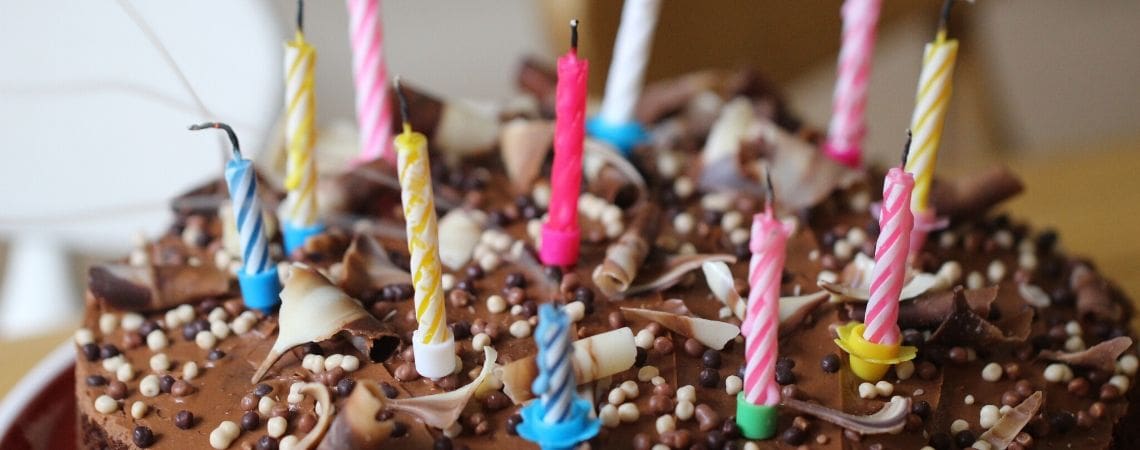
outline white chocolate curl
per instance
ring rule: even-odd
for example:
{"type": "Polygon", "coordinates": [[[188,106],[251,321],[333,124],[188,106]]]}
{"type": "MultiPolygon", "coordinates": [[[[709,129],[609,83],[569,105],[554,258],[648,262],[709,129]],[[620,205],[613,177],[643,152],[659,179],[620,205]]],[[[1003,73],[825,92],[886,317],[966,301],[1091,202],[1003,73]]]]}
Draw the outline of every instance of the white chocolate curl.
{"type": "MultiPolygon", "coordinates": [[[[580,385],[613,375],[632,367],[636,358],[636,347],[631,329],[627,327],[613,330],[573,342],[574,348],[572,366],[576,382],[580,385]]],[[[503,384],[503,391],[514,403],[519,404],[534,397],[530,386],[538,375],[538,371],[534,355],[505,365],[497,373],[503,384]]]]}
{"type": "Polygon", "coordinates": [[[464,157],[484,153],[493,148],[499,137],[499,125],[494,115],[489,114],[463,102],[449,101],[443,105],[439,124],[433,135],[433,140],[438,147],[443,150],[446,161],[450,165],[456,164],[464,157]]]}

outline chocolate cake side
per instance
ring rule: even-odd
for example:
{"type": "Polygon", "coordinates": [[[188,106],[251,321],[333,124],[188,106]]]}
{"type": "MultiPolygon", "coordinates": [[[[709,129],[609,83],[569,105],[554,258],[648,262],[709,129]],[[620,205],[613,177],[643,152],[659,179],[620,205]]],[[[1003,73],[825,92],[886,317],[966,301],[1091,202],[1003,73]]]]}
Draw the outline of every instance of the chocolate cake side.
{"type": "MultiPolygon", "coordinates": [[[[590,448],[740,448],[746,445],[733,421],[744,348],[737,337],[719,352],[684,330],[622,308],[649,309],[678,322],[699,318],[738,325],[740,320],[704,274],[700,262],[728,262],[727,291],[747,296],[747,221],[762,208],[764,196],[753,159],[770,162],[782,217],[795,217],[800,226],[790,239],[782,289],[788,309],[782,324],[777,375],[785,400],[774,440],[754,442],[760,448],[964,448],[991,445],[995,428],[1007,432],[1008,448],[1125,448],[1136,440],[1136,348],[1120,339],[1133,337],[1131,303],[1088,263],[1061,253],[1054,233],[1035,230],[989,209],[1020,189],[1008,171],[982,172],[970,180],[941,180],[933,198],[940,211],[951,217],[950,228],[930,235],[912,278],[930,282],[899,308],[905,343],[919,347],[919,357],[888,372],[885,386],[868,389],[851,374],[846,356],[833,342],[833,326],[861,317],[860,286],[879,230],[869,211],[881,177],[848,171],[820,160],[807,132],[771,128],[765,137],[744,143],[730,160],[703,160],[704,141],[722,109],[692,106],[710,98],[694,96],[653,108],[660,149],[638,152],[635,178],[614,162],[586,177],[580,264],[568,273],[535,262],[535,229],[545,210],[547,166],[538,163],[537,182],[520,183],[504,152],[547,155],[549,141],[469,157],[464,165],[448,166],[440,148],[431,162],[442,216],[466,214],[475,227],[440,229],[474,244],[446,274],[447,314],[463,369],[436,381],[418,376],[408,340],[415,326],[410,286],[401,281],[408,259],[398,203],[366,202],[360,191],[379,199],[399,199],[390,170],[382,162],[362,167],[326,186],[350,201],[329,219],[330,229],[292,256],[356,299],[400,344],[391,350],[376,342],[365,352],[343,335],[292,349],[272,364],[263,380],[250,381],[280,334],[278,315],[246,311],[239,296],[216,207],[179,211],[169,233],[136,249],[128,259],[91,270],[85,324],[77,336],[76,390],[84,448],[134,448],[139,427],[148,429],[152,448],[271,448],[294,443],[312,433],[328,448],[346,448],[366,442],[381,448],[534,448],[516,435],[519,383],[498,373],[535,353],[532,333],[538,304],[555,301],[576,312],[575,337],[583,339],[628,327],[636,357],[631,368],[580,385],[605,426],[590,448]],[[399,401],[457,390],[481,375],[486,346],[496,349],[500,367],[469,401],[446,403],[460,417],[454,426],[432,427],[413,409],[391,408],[399,401]],[[647,248],[624,290],[597,274],[624,235],[647,248]],[[866,421],[863,436],[833,423],[834,413],[866,416],[889,404],[893,395],[906,398],[910,407],[895,417],[866,421]],[[999,425],[1020,405],[1028,405],[1039,391],[1043,400],[1020,425],[999,425]],[[325,423],[317,402],[327,394],[337,411],[325,423]],[[795,400],[826,408],[808,415],[795,400]]],[[[746,91],[757,123],[792,123],[768,89],[716,90],[721,106],[746,91]]],[[[202,191],[198,196],[220,204],[225,194],[202,191]]],[[[619,349],[605,348],[590,356],[600,360],[619,349]]],[[[533,112],[519,114],[529,122],[544,120],[533,112]]],[[[739,86],[742,75],[726,76],[739,86]]]]}

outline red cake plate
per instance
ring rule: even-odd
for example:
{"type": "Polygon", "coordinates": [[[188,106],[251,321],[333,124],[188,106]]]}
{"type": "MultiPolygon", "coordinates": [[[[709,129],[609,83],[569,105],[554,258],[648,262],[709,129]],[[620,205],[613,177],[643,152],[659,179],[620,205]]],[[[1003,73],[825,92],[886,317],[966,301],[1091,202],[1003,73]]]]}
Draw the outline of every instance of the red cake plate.
{"type": "Polygon", "coordinates": [[[0,403],[0,449],[11,450],[38,449],[77,449],[77,439],[74,370],[75,346],[69,341],[58,346],[20,380],[0,403]]]}

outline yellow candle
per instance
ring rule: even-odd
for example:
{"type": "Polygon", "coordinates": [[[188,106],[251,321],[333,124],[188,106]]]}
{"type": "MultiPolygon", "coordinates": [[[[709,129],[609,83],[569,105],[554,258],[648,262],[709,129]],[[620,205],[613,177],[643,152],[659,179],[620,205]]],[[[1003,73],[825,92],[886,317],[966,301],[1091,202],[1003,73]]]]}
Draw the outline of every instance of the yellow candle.
{"type": "MultiPolygon", "coordinates": [[[[416,313],[418,344],[434,344],[443,343],[451,339],[450,331],[446,324],[446,315],[441,284],[441,268],[438,245],[438,232],[427,147],[427,139],[423,134],[412,131],[410,125],[405,121],[403,132],[394,139],[398,160],[398,175],[405,218],[414,291],[414,304],[416,313]]],[[[417,357],[417,369],[422,364],[417,357]]]]}
{"type": "Polygon", "coordinates": [[[946,32],[944,27],[939,30],[935,41],[926,45],[924,53],[923,65],[916,95],[916,104],[910,124],[914,140],[904,169],[915,176],[911,205],[912,211],[916,213],[926,212],[929,207],[929,194],[946,112],[952,88],[952,78],[958,47],[958,40],[946,39],[946,32]]]}
{"type": "Polygon", "coordinates": [[[317,204],[315,192],[317,173],[313,151],[314,109],[314,75],[315,49],[305,41],[302,32],[298,30],[293,41],[286,43],[285,54],[285,83],[287,162],[285,184],[287,193],[282,212],[285,220],[295,227],[308,227],[317,224],[317,204]]]}

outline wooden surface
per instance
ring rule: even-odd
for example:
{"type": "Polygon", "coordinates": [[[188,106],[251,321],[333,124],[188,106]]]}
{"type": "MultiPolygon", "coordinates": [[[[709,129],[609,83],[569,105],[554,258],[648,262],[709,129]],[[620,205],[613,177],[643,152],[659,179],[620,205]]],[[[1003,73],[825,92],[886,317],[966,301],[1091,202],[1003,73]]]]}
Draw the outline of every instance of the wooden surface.
{"type": "MultiPolygon", "coordinates": [[[[1003,206],[1016,219],[1032,218],[1031,222],[1038,227],[1052,226],[1061,233],[1061,244],[1069,253],[1089,256],[1096,262],[1101,272],[1116,282],[1135,299],[1140,298],[1140,229],[1140,142],[1089,145],[1086,151],[1059,152],[1060,156],[1022,160],[1013,159],[1004,161],[1021,176],[1027,187],[1027,193],[1003,206]]],[[[5,359],[0,375],[0,396],[6,395],[9,389],[37,362],[60,343],[71,338],[70,331],[37,338],[16,341],[0,342],[0,353],[5,359]]],[[[984,167],[986,163],[980,163],[979,167],[946,168],[949,173],[964,173],[984,167]]]]}

